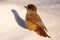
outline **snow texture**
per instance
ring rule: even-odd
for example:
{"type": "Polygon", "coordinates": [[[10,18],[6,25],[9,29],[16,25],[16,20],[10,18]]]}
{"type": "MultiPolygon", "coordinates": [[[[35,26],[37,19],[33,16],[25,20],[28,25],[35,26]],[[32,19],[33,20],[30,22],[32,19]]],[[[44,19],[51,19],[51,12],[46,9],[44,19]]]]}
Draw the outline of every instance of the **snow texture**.
{"type": "Polygon", "coordinates": [[[60,0],[0,0],[0,40],[60,40],[60,0]],[[25,21],[26,9],[23,7],[26,5],[31,4],[31,3],[35,5],[36,5],[37,9],[38,9],[38,13],[45,25],[48,30],[48,32],[47,32],[50,37],[51,35],[51,38],[45,38],[40,36],[33,31],[29,31],[26,27],[24,21],[25,21]]]}

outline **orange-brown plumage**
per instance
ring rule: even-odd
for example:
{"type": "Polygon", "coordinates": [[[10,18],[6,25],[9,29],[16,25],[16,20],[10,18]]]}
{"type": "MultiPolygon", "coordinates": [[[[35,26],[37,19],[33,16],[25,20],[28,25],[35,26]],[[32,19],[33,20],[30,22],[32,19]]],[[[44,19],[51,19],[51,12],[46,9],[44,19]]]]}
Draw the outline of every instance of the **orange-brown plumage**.
{"type": "Polygon", "coordinates": [[[47,36],[47,33],[44,31],[45,30],[40,27],[37,28],[37,33],[41,36],[51,38],[48,34],[47,36]]]}
{"type": "Polygon", "coordinates": [[[47,30],[44,24],[41,19],[37,13],[37,8],[34,6],[36,5],[30,4],[29,5],[24,7],[27,9],[27,13],[25,19],[25,23],[29,30],[33,30],[39,34],[41,36],[45,37],[49,37],[50,38],[50,36],[48,36],[46,32],[45,33],[45,29],[47,32],[47,30]]]}

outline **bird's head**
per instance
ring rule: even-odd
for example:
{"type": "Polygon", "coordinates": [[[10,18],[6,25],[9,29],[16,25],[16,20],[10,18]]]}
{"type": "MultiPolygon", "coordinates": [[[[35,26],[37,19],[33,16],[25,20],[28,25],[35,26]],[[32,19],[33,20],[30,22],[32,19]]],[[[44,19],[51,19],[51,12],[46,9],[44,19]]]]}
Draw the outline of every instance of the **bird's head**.
{"type": "Polygon", "coordinates": [[[37,11],[37,9],[35,5],[31,4],[30,4],[26,6],[23,6],[29,11],[37,11]]]}

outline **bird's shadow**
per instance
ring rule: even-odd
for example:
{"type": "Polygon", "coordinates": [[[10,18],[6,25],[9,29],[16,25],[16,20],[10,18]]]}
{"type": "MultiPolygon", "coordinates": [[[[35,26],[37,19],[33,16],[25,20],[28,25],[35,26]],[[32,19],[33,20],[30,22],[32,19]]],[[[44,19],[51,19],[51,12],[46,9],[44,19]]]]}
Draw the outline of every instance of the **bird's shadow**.
{"type": "Polygon", "coordinates": [[[26,29],[27,29],[26,24],[25,26],[25,21],[19,16],[18,12],[14,9],[11,10],[13,14],[15,17],[15,19],[18,25],[26,29]]]}

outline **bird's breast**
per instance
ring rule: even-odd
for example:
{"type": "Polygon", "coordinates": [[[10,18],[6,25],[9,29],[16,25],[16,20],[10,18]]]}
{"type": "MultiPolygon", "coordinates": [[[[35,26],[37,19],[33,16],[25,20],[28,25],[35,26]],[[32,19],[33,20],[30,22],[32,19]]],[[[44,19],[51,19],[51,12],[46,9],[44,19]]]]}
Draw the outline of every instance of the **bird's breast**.
{"type": "Polygon", "coordinates": [[[30,30],[36,30],[37,29],[37,25],[36,25],[33,23],[29,21],[24,22],[26,23],[26,25],[29,29],[30,30]]]}

